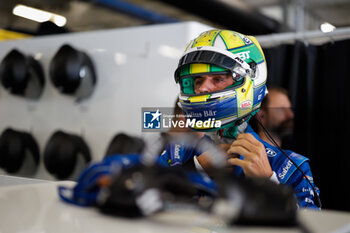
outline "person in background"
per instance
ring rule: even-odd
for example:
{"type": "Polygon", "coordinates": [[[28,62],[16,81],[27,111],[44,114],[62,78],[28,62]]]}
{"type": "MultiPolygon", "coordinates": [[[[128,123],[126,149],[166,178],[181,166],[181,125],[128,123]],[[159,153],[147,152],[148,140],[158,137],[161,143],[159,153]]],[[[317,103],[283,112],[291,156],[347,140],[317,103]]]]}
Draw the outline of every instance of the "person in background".
{"type": "Polygon", "coordinates": [[[262,127],[262,126],[257,123],[257,120],[261,122],[264,127],[270,134],[278,146],[282,146],[283,139],[291,135],[293,131],[294,115],[293,111],[291,107],[291,103],[286,89],[279,87],[272,87],[268,89],[268,93],[263,100],[261,104],[261,108],[259,112],[255,115],[255,120],[250,121],[250,124],[256,133],[258,134],[261,139],[270,144],[273,144],[269,138],[269,137],[262,127]]]}
{"type": "MultiPolygon", "coordinates": [[[[228,166],[233,166],[232,174],[239,177],[258,177],[267,178],[279,183],[287,185],[293,188],[300,207],[319,208],[320,204],[318,196],[319,190],[314,184],[309,163],[309,159],[292,151],[280,150],[261,139],[248,123],[251,118],[259,111],[261,103],[266,93],[266,86],[267,72],[265,58],[261,48],[255,37],[247,36],[237,32],[226,30],[210,30],[202,33],[188,44],[175,72],[175,80],[180,86],[179,102],[186,118],[194,122],[190,127],[195,130],[205,132],[220,148],[226,152],[228,166]]],[[[205,152],[196,157],[203,170],[209,170],[212,165],[211,157],[205,152]]]]}

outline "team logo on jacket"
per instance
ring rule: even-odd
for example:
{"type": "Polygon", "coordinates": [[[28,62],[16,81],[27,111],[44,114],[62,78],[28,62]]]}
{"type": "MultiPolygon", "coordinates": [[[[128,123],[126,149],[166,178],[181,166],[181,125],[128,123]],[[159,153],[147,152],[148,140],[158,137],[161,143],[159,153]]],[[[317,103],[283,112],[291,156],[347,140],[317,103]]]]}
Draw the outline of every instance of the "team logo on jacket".
{"type": "Polygon", "coordinates": [[[275,151],[270,148],[265,148],[267,156],[270,157],[275,157],[277,154],[275,151]]]}
{"type": "MultiPolygon", "coordinates": [[[[312,184],[313,182],[313,177],[308,175],[306,175],[306,177],[312,184]]],[[[305,180],[305,177],[304,178],[305,180]]]]}
{"type": "Polygon", "coordinates": [[[293,164],[289,159],[287,163],[285,166],[285,167],[282,168],[282,172],[278,174],[278,176],[280,179],[284,179],[284,178],[293,164]]]}

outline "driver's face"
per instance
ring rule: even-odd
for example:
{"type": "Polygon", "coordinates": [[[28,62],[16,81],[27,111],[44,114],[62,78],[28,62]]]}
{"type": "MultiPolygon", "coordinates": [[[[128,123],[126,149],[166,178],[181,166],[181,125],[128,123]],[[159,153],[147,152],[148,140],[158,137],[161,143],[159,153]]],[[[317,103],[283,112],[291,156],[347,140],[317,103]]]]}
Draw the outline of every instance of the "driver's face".
{"type": "Polygon", "coordinates": [[[197,77],[194,82],[194,90],[195,94],[205,93],[217,91],[222,90],[229,86],[234,84],[234,79],[233,81],[232,74],[215,74],[213,75],[202,75],[197,77]]]}

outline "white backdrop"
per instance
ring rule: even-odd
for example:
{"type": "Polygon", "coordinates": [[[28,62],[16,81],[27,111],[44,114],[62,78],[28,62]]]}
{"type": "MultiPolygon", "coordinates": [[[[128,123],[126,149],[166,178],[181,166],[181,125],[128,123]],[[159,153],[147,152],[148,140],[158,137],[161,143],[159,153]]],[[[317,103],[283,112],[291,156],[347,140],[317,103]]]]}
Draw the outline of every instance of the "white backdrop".
{"type": "Polygon", "coordinates": [[[12,95],[1,86],[0,91],[0,134],[6,127],[29,132],[33,135],[39,144],[41,155],[40,167],[35,178],[52,179],[43,166],[42,156],[47,141],[53,132],[59,129],[82,136],[89,146],[94,161],[100,160],[104,155],[111,139],[116,133],[123,132],[136,136],[141,134],[141,107],[172,107],[178,93],[178,87],[174,81],[173,74],[179,59],[188,41],[210,27],[194,22],[156,25],[88,32],[37,37],[29,39],[6,41],[0,43],[0,60],[11,50],[16,48],[23,53],[34,56],[43,65],[46,84],[42,95],[39,99],[34,101],[12,95]],[[90,98],[80,103],[75,102],[74,97],[61,94],[53,85],[49,78],[49,65],[52,58],[59,48],[66,43],[77,49],[86,52],[94,62],[97,73],[97,83],[94,92],[90,98]]]}

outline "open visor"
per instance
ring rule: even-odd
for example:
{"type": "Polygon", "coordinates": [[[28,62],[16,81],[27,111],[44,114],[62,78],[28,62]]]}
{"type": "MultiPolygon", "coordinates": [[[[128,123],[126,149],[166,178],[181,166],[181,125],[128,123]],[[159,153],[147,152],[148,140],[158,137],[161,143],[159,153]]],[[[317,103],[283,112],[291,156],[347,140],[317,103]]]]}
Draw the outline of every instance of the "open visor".
{"type": "Polygon", "coordinates": [[[207,70],[203,69],[193,69],[191,65],[196,64],[204,64],[213,65],[225,70],[238,73],[241,77],[251,72],[250,66],[239,57],[231,52],[225,51],[220,51],[212,47],[201,47],[201,51],[197,48],[190,49],[180,60],[177,68],[175,72],[175,81],[179,82],[181,78],[195,74],[213,72],[208,66],[207,70]]]}

